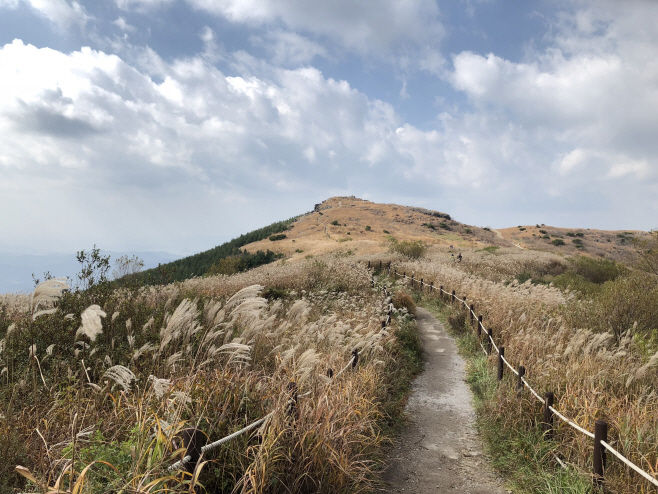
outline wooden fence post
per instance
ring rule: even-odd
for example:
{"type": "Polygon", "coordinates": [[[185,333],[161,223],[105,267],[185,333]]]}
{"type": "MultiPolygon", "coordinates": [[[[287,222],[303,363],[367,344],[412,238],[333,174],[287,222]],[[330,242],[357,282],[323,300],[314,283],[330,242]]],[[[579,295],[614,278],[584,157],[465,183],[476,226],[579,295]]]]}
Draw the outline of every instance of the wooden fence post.
{"type": "Polygon", "coordinates": [[[505,347],[499,347],[499,348],[497,376],[497,380],[500,381],[503,379],[504,367],[504,363],[503,359],[505,351],[505,347]]]}
{"type": "Polygon", "coordinates": [[[443,287],[441,284],[439,292],[440,298],[442,301],[443,297],[443,287]]]}
{"type": "Polygon", "coordinates": [[[183,457],[190,456],[191,460],[183,465],[187,472],[193,472],[202,453],[202,448],[204,441],[204,435],[201,430],[194,428],[187,428],[182,431],[182,438],[183,446],[186,450],[183,457]]]}
{"type": "Polygon", "coordinates": [[[371,261],[368,261],[368,269],[372,268],[371,267],[371,261]]]}
{"type": "Polygon", "coordinates": [[[330,367],[327,371],[327,378],[328,376],[331,380],[333,377],[334,373],[332,369],[330,367]]]}
{"type": "Polygon", "coordinates": [[[379,269],[381,272],[382,266],[382,262],[380,259],[379,265],[379,269]]]}
{"type": "Polygon", "coordinates": [[[456,299],[456,294],[455,290],[453,290],[451,296],[451,305],[454,305],[455,297],[456,299]]]}
{"type": "Polygon", "coordinates": [[[478,316],[477,325],[477,330],[478,342],[481,338],[481,333],[483,316],[481,315],[478,316]]]}
{"type": "Polygon", "coordinates": [[[422,293],[424,290],[424,280],[422,277],[420,280],[420,289],[422,293]]]}
{"type": "Polygon", "coordinates": [[[600,420],[595,421],[593,470],[594,476],[593,482],[595,486],[599,487],[603,484],[604,478],[604,471],[606,464],[606,455],[605,448],[601,443],[602,440],[607,442],[607,422],[600,420]]]}
{"type": "Polygon", "coordinates": [[[544,426],[545,439],[551,439],[553,436],[553,411],[548,407],[552,407],[554,402],[554,392],[545,392],[544,415],[544,419],[543,428],[544,426]]]}
{"type": "Polygon", "coordinates": [[[352,367],[354,369],[355,369],[358,362],[359,356],[358,349],[354,349],[352,353],[353,358],[352,367]]]}
{"type": "Polygon", "coordinates": [[[518,371],[517,392],[519,392],[523,390],[524,386],[522,379],[524,376],[526,371],[524,366],[519,366],[518,371]]]}
{"type": "Polygon", "coordinates": [[[468,308],[468,304],[466,302],[466,296],[462,296],[463,302],[462,301],[463,307],[464,305],[467,309],[468,308]]]}
{"type": "Polygon", "coordinates": [[[433,281],[430,284],[430,293],[433,293],[434,290],[433,281]]]}
{"type": "Polygon", "coordinates": [[[414,286],[414,275],[412,275],[411,278],[411,287],[413,290],[414,286]]]}

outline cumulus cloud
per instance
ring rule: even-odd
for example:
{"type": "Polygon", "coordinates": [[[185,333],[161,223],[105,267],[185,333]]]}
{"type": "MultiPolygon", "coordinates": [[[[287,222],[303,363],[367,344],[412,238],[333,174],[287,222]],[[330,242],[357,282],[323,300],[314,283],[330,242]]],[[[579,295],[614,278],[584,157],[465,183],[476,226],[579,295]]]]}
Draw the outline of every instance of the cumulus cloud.
{"type": "MultiPolygon", "coordinates": [[[[658,13],[658,4],[651,2],[636,2],[633,8],[614,2],[576,4],[576,11],[559,15],[546,49],[521,62],[514,62],[493,54],[483,55],[465,51],[453,56],[454,69],[448,78],[456,89],[465,93],[473,107],[473,112],[491,121],[497,121],[513,130],[508,136],[517,147],[526,148],[551,194],[565,197],[577,190],[584,204],[601,195],[609,201],[619,192],[620,178],[628,186],[637,188],[633,201],[640,203],[658,189],[658,141],[652,136],[658,123],[658,69],[653,48],[658,41],[658,29],[653,21],[658,13]]],[[[499,169],[506,170],[505,160],[500,160],[499,169]]],[[[482,137],[474,132],[473,138],[482,137]]]]}
{"type": "MultiPolygon", "coordinates": [[[[401,3],[394,0],[380,0],[377,4],[339,0],[328,2],[301,2],[293,0],[279,1],[268,0],[257,2],[246,0],[187,0],[193,7],[221,16],[235,23],[268,27],[282,25],[289,31],[313,34],[333,41],[343,50],[348,50],[363,55],[394,59],[398,63],[410,68],[410,64],[429,70],[435,70],[444,62],[439,50],[440,44],[445,35],[445,31],[439,19],[439,9],[433,0],[413,0],[401,3]]],[[[284,43],[279,49],[290,49],[291,44],[298,57],[302,38],[289,35],[283,40],[279,31],[277,43],[284,43]]],[[[310,46],[306,40],[300,53],[317,52],[317,46],[310,46]]]]}
{"type": "Polygon", "coordinates": [[[274,65],[288,67],[309,64],[316,57],[330,58],[328,50],[322,45],[296,33],[281,30],[268,32],[265,36],[252,36],[251,39],[252,44],[265,49],[274,65]]]}
{"type": "Polygon", "coordinates": [[[69,2],[65,0],[22,0],[61,29],[69,29],[73,24],[83,29],[90,18],[83,6],[76,1],[69,2]]]}

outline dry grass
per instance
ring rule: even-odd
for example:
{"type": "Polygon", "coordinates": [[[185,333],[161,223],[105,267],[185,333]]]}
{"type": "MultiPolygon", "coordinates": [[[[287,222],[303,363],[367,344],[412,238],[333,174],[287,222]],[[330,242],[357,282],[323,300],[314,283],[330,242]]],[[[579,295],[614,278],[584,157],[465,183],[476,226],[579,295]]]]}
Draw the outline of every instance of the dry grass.
{"type": "MultiPolygon", "coordinates": [[[[506,286],[502,281],[526,269],[540,269],[542,265],[549,266],[554,259],[554,255],[530,253],[518,250],[499,253],[468,253],[462,265],[458,265],[435,253],[433,259],[416,262],[399,262],[395,269],[424,278],[466,297],[484,317],[484,325],[492,330],[497,344],[505,347],[506,358],[515,366],[524,365],[530,382],[540,394],[549,391],[555,392],[557,409],[586,429],[593,431],[596,419],[608,420],[610,443],[632,461],[655,476],[658,472],[658,373],[658,354],[647,354],[642,334],[637,334],[632,322],[619,334],[599,329],[595,331],[572,325],[574,309],[581,315],[595,305],[546,285],[532,285],[529,280],[523,284],[513,282],[506,286]]],[[[563,458],[586,472],[591,470],[592,443],[590,439],[563,423],[557,429],[556,450],[563,458]]],[[[498,406],[493,408],[500,418],[515,427],[525,427],[539,418],[540,405],[531,398],[520,402],[514,394],[501,393],[498,406]]],[[[657,492],[647,482],[615,460],[610,459],[606,474],[611,492],[629,493],[642,492],[657,492]]]]}
{"type": "Polygon", "coordinates": [[[10,314],[15,328],[7,337],[4,330],[0,365],[5,386],[0,394],[0,428],[12,427],[26,445],[29,471],[42,491],[59,483],[60,488],[71,488],[75,482],[85,481],[85,492],[117,491],[122,488],[150,492],[168,486],[169,492],[186,492],[190,474],[166,470],[183,454],[174,441],[185,427],[198,427],[213,441],[277,409],[277,413],[254,435],[244,435],[210,454],[199,479],[211,492],[272,492],[285,488],[289,492],[356,492],[373,484],[373,457],[383,439],[380,427],[389,406],[390,370],[398,364],[395,322],[390,331],[380,329],[385,306],[380,290],[370,288],[370,272],[346,257],[328,256],[296,264],[281,263],[231,277],[219,276],[130,292],[126,290],[114,292],[103,307],[95,306],[69,317],[60,310],[39,318],[33,326],[29,314],[16,303],[10,314]],[[285,414],[288,382],[296,382],[300,393],[312,392],[300,401],[293,421],[285,414]],[[350,360],[352,349],[359,349],[359,365],[332,384],[325,376],[329,367],[337,372],[350,360]],[[34,362],[26,360],[30,332],[37,338],[34,362]],[[261,297],[265,287],[277,296],[261,297]],[[34,393],[30,389],[33,376],[37,379],[34,393]]]}

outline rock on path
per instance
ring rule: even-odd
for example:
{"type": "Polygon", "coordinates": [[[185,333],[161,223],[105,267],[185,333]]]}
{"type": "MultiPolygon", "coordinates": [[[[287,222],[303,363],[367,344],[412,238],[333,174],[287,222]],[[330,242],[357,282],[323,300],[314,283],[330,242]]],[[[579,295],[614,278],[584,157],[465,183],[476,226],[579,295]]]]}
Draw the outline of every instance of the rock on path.
{"type": "Polygon", "coordinates": [[[426,493],[501,494],[512,492],[503,489],[503,483],[493,472],[482,452],[482,444],[474,428],[475,413],[471,403],[472,397],[465,380],[465,363],[458,354],[455,342],[447,333],[442,324],[424,309],[418,308],[418,324],[425,352],[425,369],[414,382],[406,410],[410,417],[410,424],[391,449],[388,460],[389,466],[383,474],[386,485],[385,492],[426,493]]]}

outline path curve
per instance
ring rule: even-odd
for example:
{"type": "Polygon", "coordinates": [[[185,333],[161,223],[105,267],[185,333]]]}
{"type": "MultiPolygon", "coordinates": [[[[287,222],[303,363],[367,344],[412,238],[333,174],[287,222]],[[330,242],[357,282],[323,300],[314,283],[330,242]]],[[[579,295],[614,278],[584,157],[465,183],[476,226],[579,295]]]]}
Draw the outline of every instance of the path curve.
{"type": "Polygon", "coordinates": [[[465,380],[465,363],[458,354],[456,345],[441,323],[426,310],[418,308],[418,325],[425,352],[425,369],[414,381],[406,410],[410,417],[410,424],[391,449],[388,461],[389,465],[384,474],[385,492],[425,493],[502,494],[512,492],[504,489],[502,480],[495,475],[482,452],[482,444],[474,427],[475,412],[471,404],[472,397],[465,380]]]}
{"type": "Polygon", "coordinates": [[[527,250],[526,248],[522,246],[518,243],[514,242],[515,241],[505,239],[500,231],[494,229],[495,230],[491,230],[494,231],[499,238],[505,241],[510,243],[515,246],[523,250],[527,250]]]}

